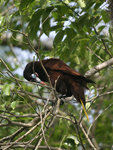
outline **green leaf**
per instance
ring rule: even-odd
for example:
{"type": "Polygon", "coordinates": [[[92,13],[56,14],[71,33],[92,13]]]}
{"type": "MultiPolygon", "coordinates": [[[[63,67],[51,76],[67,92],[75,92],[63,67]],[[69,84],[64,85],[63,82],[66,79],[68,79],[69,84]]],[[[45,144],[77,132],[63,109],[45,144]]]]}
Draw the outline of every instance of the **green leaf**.
{"type": "Polygon", "coordinates": [[[49,28],[49,31],[57,31],[58,29],[62,29],[63,28],[63,24],[61,24],[59,25],[53,26],[49,28]]]}
{"type": "Polygon", "coordinates": [[[35,0],[22,0],[20,4],[20,5],[19,9],[22,10],[34,1],[35,0]]]}
{"type": "Polygon", "coordinates": [[[106,11],[107,10],[104,10],[100,13],[102,14],[102,18],[105,23],[108,23],[110,21],[109,16],[106,11]]]}
{"type": "Polygon", "coordinates": [[[87,7],[86,6],[86,4],[84,0],[77,0],[77,2],[81,8],[87,7]]]}
{"type": "Polygon", "coordinates": [[[73,47],[73,44],[72,42],[73,38],[77,35],[76,34],[75,30],[74,30],[70,28],[66,28],[65,30],[67,35],[67,41],[69,48],[73,47]]]}
{"type": "MultiPolygon", "coordinates": [[[[75,45],[71,51],[71,52],[70,56],[71,55],[75,54],[75,52],[77,49],[80,43],[81,42],[77,42],[73,44],[75,45]]],[[[77,62],[77,64],[78,64],[78,63],[77,62]]]]}
{"type": "MultiPolygon", "coordinates": [[[[86,108],[86,111],[88,109],[88,112],[92,108],[90,107],[91,103],[89,102],[86,103],[85,108],[86,108]],[[89,107],[90,107],[90,108],[89,107]],[[88,108],[89,108],[89,109],[88,108]]],[[[94,88],[94,87],[93,87],[94,88]]]]}
{"type": "Polygon", "coordinates": [[[2,26],[3,28],[6,21],[6,16],[1,16],[0,14],[0,29],[2,26]]]}
{"type": "Polygon", "coordinates": [[[79,66],[80,64],[80,60],[78,56],[76,56],[76,62],[79,66]]]}
{"type": "Polygon", "coordinates": [[[6,102],[1,105],[2,109],[3,107],[4,109],[7,104],[7,102],[6,102]]]}
{"type": "Polygon", "coordinates": [[[46,5],[46,0],[40,0],[40,4],[41,8],[45,3],[46,5]]]}
{"type": "Polygon", "coordinates": [[[4,84],[2,90],[5,94],[6,95],[10,95],[10,91],[11,85],[7,84],[5,86],[4,84]]]}
{"type": "Polygon", "coordinates": [[[43,12],[42,17],[42,21],[43,27],[42,25],[43,29],[43,31],[48,37],[49,35],[49,31],[48,31],[50,27],[50,16],[49,15],[51,11],[53,8],[51,7],[47,9],[43,12]]]}
{"type": "Polygon", "coordinates": [[[49,18],[49,14],[50,14],[53,8],[54,7],[50,7],[44,10],[46,11],[43,12],[42,19],[42,23],[44,23],[44,21],[47,21],[45,20],[49,18]]]}
{"type": "Polygon", "coordinates": [[[98,29],[100,33],[106,26],[104,25],[102,27],[101,25],[98,29]]]}
{"type": "Polygon", "coordinates": [[[97,38],[97,35],[93,35],[95,36],[92,36],[92,38],[90,38],[89,42],[87,44],[91,43],[92,41],[92,45],[96,42],[97,38]]]}
{"type": "MultiPolygon", "coordinates": [[[[63,61],[67,62],[70,56],[71,51],[69,47],[65,44],[63,47],[62,46],[60,52],[59,50],[60,54],[60,59],[65,60],[63,61]]],[[[66,41],[65,40],[65,42],[66,42],[66,41]]]]}
{"type": "Polygon", "coordinates": [[[17,102],[15,101],[14,100],[11,104],[11,108],[13,109],[17,108],[16,107],[17,102]]]}
{"type": "Polygon", "coordinates": [[[72,139],[77,146],[79,143],[79,141],[78,141],[76,136],[70,135],[66,138],[71,139],[72,139]]]}
{"type": "Polygon", "coordinates": [[[86,4],[86,7],[82,10],[86,11],[91,8],[91,7],[95,2],[95,0],[88,0],[86,4]]]}
{"type": "Polygon", "coordinates": [[[55,11],[54,12],[53,10],[52,15],[55,19],[56,20],[60,17],[59,13],[55,11]]]}
{"type": "Polygon", "coordinates": [[[36,37],[38,29],[39,29],[40,21],[41,15],[42,15],[44,10],[42,9],[38,9],[33,15],[31,20],[28,26],[28,29],[27,29],[29,33],[29,37],[30,36],[32,40],[36,37]]]}
{"type": "Polygon", "coordinates": [[[64,30],[62,30],[58,32],[54,39],[53,46],[56,47],[61,41],[62,43],[62,41],[64,34],[64,30]]]}
{"type": "MultiPolygon", "coordinates": [[[[102,4],[102,2],[99,2],[95,4],[94,9],[95,10],[97,10],[102,4]]],[[[101,0],[101,1],[102,1],[103,0],[101,0]]]]}
{"type": "Polygon", "coordinates": [[[95,26],[99,24],[97,23],[100,23],[102,20],[103,19],[99,17],[101,16],[98,16],[96,17],[94,22],[95,26]]]}
{"type": "Polygon", "coordinates": [[[5,2],[4,0],[5,4],[3,5],[7,6],[7,5],[9,1],[10,0],[6,0],[5,2]]]}
{"type": "Polygon", "coordinates": [[[113,33],[111,28],[109,28],[109,32],[110,38],[113,42],[113,33]]]}
{"type": "Polygon", "coordinates": [[[86,21],[86,23],[87,29],[89,33],[92,31],[92,27],[94,26],[95,18],[96,17],[92,17],[86,21]]]}
{"type": "Polygon", "coordinates": [[[58,9],[58,13],[60,13],[60,17],[62,14],[62,16],[66,14],[67,12],[67,6],[66,8],[63,4],[62,6],[58,6],[57,9],[58,9]]]}
{"type": "Polygon", "coordinates": [[[84,35],[83,28],[83,24],[79,25],[81,24],[77,21],[78,22],[72,22],[71,24],[74,29],[76,29],[76,32],[81,35],[83,36],[84,35]]]}
{"type": "Polygon", "coordinates": [[[1,33],[7,30],[6,28],[0,28],[0,33],[1,33]]]}
{"type": "Polygon", "coordinates": [[[49,18],[44,22],[43,27],[43,31],[48,37],[49,35],[48,29],[50,28],[50,18],[49,18]]]}
{"type": "Polygon", "coordinates": [[[38,9],[33,15],[29,25],[30,26],[35,28],[37,24],[38,20],[39,21],[42,14],[44,10],[42,9],[38,9]]]}
{"type": "Polygon", "coordinates": [[[77,18],[75,22],[72,22],[75,23],[73,24],[76,27],[77,24],[79,30],[82,30],[83,26],[86,25],[87,22],[86,21],[88,21],[89,14],[88,13],[86,13],[77,19],[77,18]],[[74,24],[75,24],[75,25],[74,24]]]}

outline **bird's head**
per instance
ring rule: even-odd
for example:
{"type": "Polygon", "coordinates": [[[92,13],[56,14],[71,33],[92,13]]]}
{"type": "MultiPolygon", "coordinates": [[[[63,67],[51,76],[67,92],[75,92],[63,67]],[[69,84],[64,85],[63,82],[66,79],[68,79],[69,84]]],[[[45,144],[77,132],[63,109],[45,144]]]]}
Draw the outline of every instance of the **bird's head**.
{"type": "Polygon", "coordinates": [[[23,76],[29,81],[39,83],[43,85],[48,85],[40,79],[38,73],[36,72],[31,74],[27,73],[26,76],[23,76]]]}
{"type": "Polygon", "coordinates": [[[42,79],[40,79],[38,73],[36,72],[33,73],[33,68],[32,70],[33,66],[32,63],[28,63],[25,68],[24,72],[23,73],[24,78],[29,81],[34,82],[41,83],[39,84],[48,85],[44,82],[40,80],[42,79]]]}

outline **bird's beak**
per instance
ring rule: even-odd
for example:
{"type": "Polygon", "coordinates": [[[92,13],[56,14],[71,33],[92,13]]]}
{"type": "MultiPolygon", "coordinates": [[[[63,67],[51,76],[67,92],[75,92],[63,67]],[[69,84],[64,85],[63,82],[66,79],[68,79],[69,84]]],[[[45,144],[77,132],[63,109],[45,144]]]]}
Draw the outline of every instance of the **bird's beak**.
{"type": "Polygon", "coordinates": [[[35,78],[37,83],[39,83],[43,85],[47,85],[45,82],[41,81],[39,77],[37,77],[35,78]]]}
{"type": "Polygon", "coordinates": [[[41,80],[36,72],[35,74],[33,74],[31,75],[32,79],[32,82],[36,82],[42,84],[43,85],[47,85],[45,82],[41,81],[41,80]]]}
{"type": "Polygon", "coordinates": [[[47,85],[45,82],[41,81],[40,84],[48,86],[47,85]]]}

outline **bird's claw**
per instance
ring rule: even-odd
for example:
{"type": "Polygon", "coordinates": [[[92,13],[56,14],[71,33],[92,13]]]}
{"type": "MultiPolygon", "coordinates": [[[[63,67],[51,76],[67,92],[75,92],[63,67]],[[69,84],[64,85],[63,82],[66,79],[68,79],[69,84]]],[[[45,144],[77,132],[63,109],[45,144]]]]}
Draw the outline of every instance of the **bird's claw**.
{"type": "Polygon", "coordinates": [[[64,104],[64,100],[60,99],[60,106],[64,104]]]}

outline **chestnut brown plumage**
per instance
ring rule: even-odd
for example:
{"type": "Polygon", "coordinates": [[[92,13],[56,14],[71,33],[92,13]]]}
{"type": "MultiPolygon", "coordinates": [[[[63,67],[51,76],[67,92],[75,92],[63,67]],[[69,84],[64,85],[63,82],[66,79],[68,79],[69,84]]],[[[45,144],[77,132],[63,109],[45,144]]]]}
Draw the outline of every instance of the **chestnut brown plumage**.
{"type": "MultiPolygon", "coordinates": [[[[86,101],[85,100],[84,89],[88,89],[87,84],[88,83],[95,83],[95,82],[91,80],[86,78],[78,72],[71,68],[61,60],[60,59],[52,58],[50,59],[42,60],[43,65],[45,68],[47,72],[50,77],[51,82],[53,87],[54,87],[55,83],[55,80],[57,80],[56,87],[56,91],[61,94],[64,95],[65,93],[65,97],[69,97],[73,95],[77,100],[80,104],[80,98],[85,106],[86,101]]],[[[35,80],[32,76],[32,74],[36,74],[41,80],[39,80],[40,83],[45,84],[44,82],[48,82],[48,79],[45,72],[42,67],[40,61],[36,61],[34,62],[30,62],[27,64],[23,73],[24,78],[28,80],[29,81],[35,81],[35,80]]]]}

